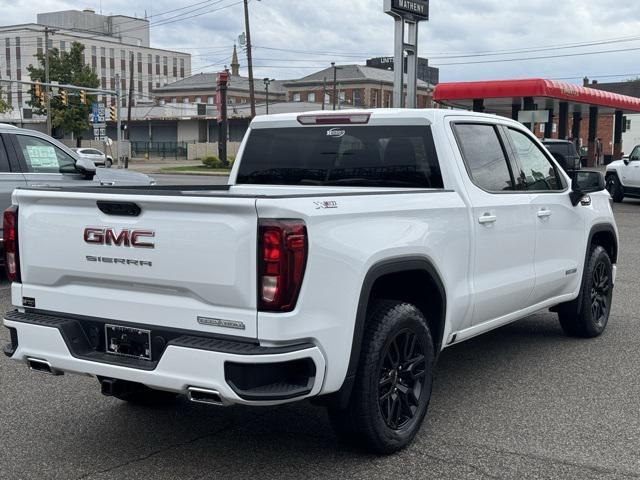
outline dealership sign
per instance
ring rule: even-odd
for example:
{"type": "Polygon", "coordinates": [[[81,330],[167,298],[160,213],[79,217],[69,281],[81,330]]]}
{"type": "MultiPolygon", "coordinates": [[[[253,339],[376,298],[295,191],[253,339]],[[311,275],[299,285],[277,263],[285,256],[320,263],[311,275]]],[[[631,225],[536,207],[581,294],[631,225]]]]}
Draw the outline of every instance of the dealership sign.
{"type": "Polygon", "coordinates": [[[429,20],[429,0],[391,0],[390,7],[387,12],[393,12],[409,19],[418,21],[423,20],[429,20]]]}

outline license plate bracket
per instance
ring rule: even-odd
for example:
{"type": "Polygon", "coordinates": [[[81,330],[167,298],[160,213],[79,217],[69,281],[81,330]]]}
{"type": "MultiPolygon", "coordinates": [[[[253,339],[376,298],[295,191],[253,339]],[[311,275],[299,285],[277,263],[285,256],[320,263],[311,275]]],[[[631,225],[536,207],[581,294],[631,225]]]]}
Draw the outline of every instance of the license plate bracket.
{"type": "Polygon", "coordinates": [[[117,325],[105,324],[105,345],[106,353],[114,355],[148,361],[152,361],[151,340],[151,331],[142,329],[117,325]]]}

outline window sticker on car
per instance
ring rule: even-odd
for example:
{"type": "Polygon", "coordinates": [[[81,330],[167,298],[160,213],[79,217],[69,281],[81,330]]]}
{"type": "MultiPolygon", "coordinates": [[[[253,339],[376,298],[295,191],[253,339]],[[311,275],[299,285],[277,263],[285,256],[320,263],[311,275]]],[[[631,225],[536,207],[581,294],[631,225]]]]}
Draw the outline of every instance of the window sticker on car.
{"type": "Polygon", "coordinates": [[[26,148],[28,158],[32,167],[58,167],[58,162],[55,150],[52,146],[45,146],[27,145],[26,148]]]}

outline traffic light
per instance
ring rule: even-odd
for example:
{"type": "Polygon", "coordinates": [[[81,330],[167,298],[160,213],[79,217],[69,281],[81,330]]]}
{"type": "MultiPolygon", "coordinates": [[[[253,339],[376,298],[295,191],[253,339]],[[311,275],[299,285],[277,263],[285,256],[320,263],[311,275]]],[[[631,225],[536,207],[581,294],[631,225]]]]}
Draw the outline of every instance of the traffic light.
{"type": "Polygon", "coordinates": [[[86,104],[86,99],[87,101],[86,95],[86,91],[84,90],[80,90],[79,94],[80,98],[80,102],[83,104],[86,104]]]}
{"type": "Polygon", "coordinates": [[[67,106],[68,104],[68,94],[66,90],[62,89],[60,89],[59,92],[60,102],[61,100],[62,105],[67,106]]]}
{"type": "Polygon", "coordinates": [[[34,95],[38,103],[41,105],[44,103],[44,92],[40,83],[41,82],[36,82],[34,86],[34,95]]]}
{"type": "Polygon", "coordinates": [[[111,105],[109,109],[110,122],[111,121],[117,121],[117,106],[115,105],[111,105]]]}

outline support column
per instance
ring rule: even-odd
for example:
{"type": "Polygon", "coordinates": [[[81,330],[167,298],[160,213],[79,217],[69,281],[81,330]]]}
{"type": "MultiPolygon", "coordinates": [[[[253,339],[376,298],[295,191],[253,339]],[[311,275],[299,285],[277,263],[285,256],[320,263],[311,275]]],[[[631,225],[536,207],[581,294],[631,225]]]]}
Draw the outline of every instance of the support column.
{"type": "Polygon", "coordinates": [[[513,103],[512,106],[512,119],[517,121],[519,113],[522,108],[520,101],[519,103],[513,103]]]}
{"type": "Polygon", "coordinates": [[[551,139],[553,134],[553,129],[554,113],[553,109],[549,109],[549,118],[548,123],[547,121],[545,125],[544,138],[551,139]]]}
{"type": "Polygon", "coordinates": [[[614,137],[613,156],[613,160],[619,160],[622,156],[622,144],[623,124],[624,120],[623,111],[615,111],[614,124],[614,137]]]}
{"type": "Polygon", "coordinates": [[[598,107],[593,106],[589,108],[589,116],[588,139],[588,154],[587,167],[595,167],[597,162],[596,155],[596,144],[598,125],[598,107]]]}
{"type": "MultiPolygon", "coordinates": [[[[531,111],[535,109],[535,106],[534,101],[532,97],[524,97],[523,102],[523,110],[526,111],[531,111]]],[[[535,136],[535,122],[531,122],[529,125],[532,132],[535,136]]]]}
{"type": "Polygon", "coordinates": [[[484,99],[474,99],[473,102],[473,111],[476,112],[484,112],[484,99]]]}
{"type": "Polygon", "coordinates": [[[569,106],[567,102],[561,102],[559,105],[559,110],[558,133],[558,139],[566,140],[568,131],[568,114],[569,106]]]}
{"type": "Polygon", "coordinates": [[[582,117],[581,112],[573,112],[573,116],[572,131],[571,135],[576,146],[576,148],[580,148],[579,142],[581,130],[581,123],[582,117]]]}

